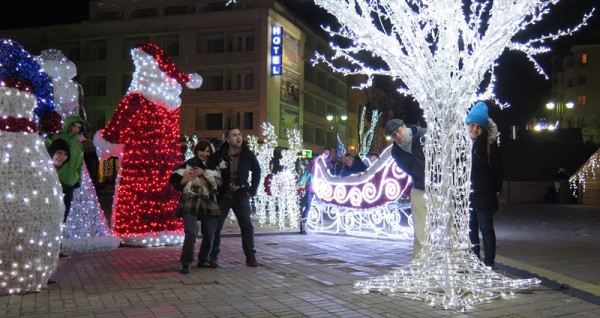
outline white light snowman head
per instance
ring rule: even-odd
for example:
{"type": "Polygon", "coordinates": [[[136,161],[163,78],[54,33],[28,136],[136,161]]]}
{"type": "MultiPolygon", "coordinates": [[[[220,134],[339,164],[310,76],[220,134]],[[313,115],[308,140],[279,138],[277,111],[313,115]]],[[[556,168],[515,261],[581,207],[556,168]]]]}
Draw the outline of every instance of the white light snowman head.
{"type": "Polygon", "coordinates": [[[52,79],[55,109],[64,119],[68,116],[79,114],[79,85],[71,79],[76,76],[77,72],[75,64],[66,57],[60,50],[52,49],[43,50],[40,55],[35,57],[36,62],[41,66],[52,79]]]}
{"type": "Polygon", "coordinates": [[[170,110],[178,108],[181,104],[180,96],[182,89],[181,83],[185,83],[187,87],[192,89],[199,88],[202,84],[202,78],[198,73],[186,74],[179,71],[172,61],[160,47],[152,43],[150,43],[134,49],[131,52],[135,67],[131,84],[128,91],[130,93],[135,92],[139,93],[152,102],[163,105],[170,110]]]}

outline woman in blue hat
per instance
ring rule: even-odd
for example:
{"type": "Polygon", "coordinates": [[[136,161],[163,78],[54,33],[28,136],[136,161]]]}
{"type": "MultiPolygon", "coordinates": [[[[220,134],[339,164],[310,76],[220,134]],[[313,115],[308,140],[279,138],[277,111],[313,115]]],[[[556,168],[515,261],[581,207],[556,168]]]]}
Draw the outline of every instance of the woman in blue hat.
{"type": "Polygon", "coordinates": [[[493,213],[498,209],[498,195],[502,187],[502,167],[500,154],[497,142],[498,129],[493,120],[489,118],[487,105],[482,102],[478,102],[467,115],[466,120],[468,127],[468,136],[473,141],[472,150],[472,159],[471,180],[469,234],[473,252],[480,258],[480,247],[479,230],[482,234],[484,249],[484,265],[494,268],[496,246],[496,238],[493,223],[493,213]]]}

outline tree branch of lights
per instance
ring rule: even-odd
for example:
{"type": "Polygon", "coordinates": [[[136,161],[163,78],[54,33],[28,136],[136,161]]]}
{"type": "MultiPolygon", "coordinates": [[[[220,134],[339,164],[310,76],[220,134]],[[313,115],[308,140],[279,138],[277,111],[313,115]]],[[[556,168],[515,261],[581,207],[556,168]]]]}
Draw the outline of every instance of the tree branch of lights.
{"type": "Polygon", "coordinates": [[[373,291],[423,300],[441,308],[466,311],[475,303],[501,297],[508,293],[540,283],[534,279],[515,280],[506,278],[485,267],[470,251],[470,242],[468,236],[468,218],[471,156],[464,123],[467,110],[475,101],[494,99],[494,70],[496,61],[505,50],[522,51],[539,72],[544,73],[533,57],[550,49],[541,45],[544,41],[570,34],[580,28],[592,14],[585,15],[581,24],[572,29],[547,35],[521,43],[512,40],[518,33],[540,20],[558,0],[525,0],[467,1],[445,0],[428,1],[398,0],[314,0],[336,18],[341,26],[337,31],[325,26],[331,36],[350,39],[350,46],[343,47],[331,42],[334,53],[332,57],[317,53],[314,63],[320,62],[345,75],[358,74],[366,75],[367,79],[362,87],[371,86],[374,75],[383,75],[402,80],[406,86],[398,88],[400,92],[413,97],[420,105],[428,122],[428,133],[425,143],[426,168],[427,238],[422,251],[406,268],[381,277],[356,283],[355,287],[365,293],[373,291]],[[386,67],[372,68],[359,57],[368,52],[381,61],[386,67]]]}
{"type": "Polygon", "coordinates": [[[287,129],[288,144],[289,148],[281,151],[282,157],[280,161],[282,167],[282,171],[274,175],[271,184],[271,192],[276,197],[277,213],[277,224],[280,229],[285,228],[289,225],[290,227],[295,228],[299,226],[300,209],[299,202],[299,197],[296,185],[298,178],[295,167],[298,158],[298,154],[302,149],[302,145],[303,141],[299,130],[295,129],[287,129]]]}
{"type": "Polygon", "coordinates": [[[574,175],[570,177],[569,182],[574,195],[577,196],[578,185],[581,184],[582,190],[584,193],[586,190],[586,182],[591,179],[597,180],[597,172],[600,168],[600,149],[598,149],[578,170],[574,175]]]}
{"type": "Polygon", "coordinates": [[[381,114],[380,110],[374,109],[372,112],[370,126],[367,132],[365,132],[365,128],[364,126],[367,107],[362,105],[361,116],[359,131],[359,157],[363,160],[367,158],[368,154],[370,151],[375,130],[381,114]]]}
{"type": "MultiPolygon", "coordinates": [[[[263,122],[261,126],[262,130],[262,135],[264,136],[263,143],[259,145],[258,137],[253,135],[248,135],[249,148],[256,154],[259,165],[262,172],[266,176],[270,170],[270,164],[273,157],[274,150],[277,146],[277,141],[278,137],[272,124],[268,122],[263,122]]],[[[265,190],[264,181],[265,177],[262,177],[258,186],[256,195],[253,198],[253,202],[259,218],[259,224],[263,225],[267,223],[267,216],[273,216],[269,223],[274,224],[275,222],[275,197],[267,194],[265,190]]]]}

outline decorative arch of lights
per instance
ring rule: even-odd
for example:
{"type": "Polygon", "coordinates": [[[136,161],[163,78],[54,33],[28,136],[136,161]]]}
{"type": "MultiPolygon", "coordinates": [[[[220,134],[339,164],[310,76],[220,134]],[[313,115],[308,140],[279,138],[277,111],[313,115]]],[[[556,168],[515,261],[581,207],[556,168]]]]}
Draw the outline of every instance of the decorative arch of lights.
{"type": "Polygon", "coordinates": [[[319,158],[316,163],[313,179],[315,193],[306,225],[307,231],[318,233],[343,234],[352,236],[386,238],[391,239],[407,239],[412,238],[413,232],[410,214],[410,202],[408,197],[412,184],[412,178],[399,168],[391,156],[391,146],[384,150],[379,160],[364,173],[341,178],[330,174],[323,160],[319,158]]]}

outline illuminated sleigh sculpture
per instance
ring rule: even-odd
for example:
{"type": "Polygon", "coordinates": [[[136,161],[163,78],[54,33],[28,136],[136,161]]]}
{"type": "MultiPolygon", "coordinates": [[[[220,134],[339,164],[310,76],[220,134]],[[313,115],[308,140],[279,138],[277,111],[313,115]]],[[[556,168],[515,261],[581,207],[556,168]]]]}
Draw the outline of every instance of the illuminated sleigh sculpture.
{"type": "Polygon", "coordinates": [[[319,158],[315,165],[315,175],[313,179],[315,195],[308,216],[306,227],[308,231],[318,233],[347,234],[351,236],[372,237],[395,239],[408,239],[412,237],[412,219],[409,212],[410,206],[409,195],[412,184],[412,178],[399,168],[391,156],[391,146],[384,150],[379,160],[364,173],[343,178],[332,176],[329,172],[323,160],[319,158]]]}

